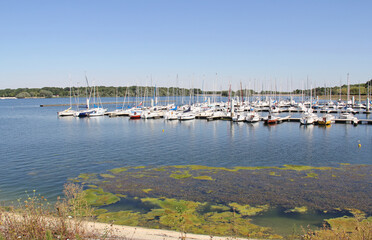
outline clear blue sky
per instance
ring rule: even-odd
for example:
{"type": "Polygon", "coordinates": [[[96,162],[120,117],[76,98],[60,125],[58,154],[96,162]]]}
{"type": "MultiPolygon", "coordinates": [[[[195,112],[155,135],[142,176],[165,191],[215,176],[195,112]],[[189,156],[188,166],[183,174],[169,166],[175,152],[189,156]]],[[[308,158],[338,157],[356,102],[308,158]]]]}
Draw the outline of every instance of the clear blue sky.
{"type": "Polygon", "coordinates": [[[179,74],[178,85],[184,87],[201,87],[204,80],[204,89],[227,89],[229,81],[236,90],[240,81],[246,86],[271,88],[276,82],[278,90],[285,90],[289,88],[301,88],[305,84],[308,76],[312,85],[325,86],[346,84],[346,75],[350,72],[350,83],[362,83],[372,78],[372,1],[331,1],[263,0],[251,1],[247,0],[237,1],[197,0],[193,1],[161,0],[105,1],[101,0],[39,1],[35,0],[15,1],[0,1],[0,89],[7,88],[57,86],[84,85],[85,70],[91,83],[109,86],[150,85],[151,81],[158,86],[177,85],[176,75],[179,74]]]}

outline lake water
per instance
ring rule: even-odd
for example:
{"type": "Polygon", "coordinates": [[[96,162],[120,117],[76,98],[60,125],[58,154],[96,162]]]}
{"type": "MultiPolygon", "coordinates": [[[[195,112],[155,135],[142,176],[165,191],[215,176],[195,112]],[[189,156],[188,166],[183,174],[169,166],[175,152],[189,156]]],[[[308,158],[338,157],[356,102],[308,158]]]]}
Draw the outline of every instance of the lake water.
{"type": "MultiPolygon", "coordinates": [[[[25,195],[25,191],[35,190],[39,193],[53,199],[62,194],[63,184],[82,173],[99,173],[109,169],[125,166],[153,166],[195,164],[200,165],[229,167],[238,166],[279,166],[286,164],[321,166],[336,166],[340,163],[361,164],[372,164],[372,125],[334,124],[327,128],[316,126],[303,127],[297,122],[290,122],[272,126],[266,126],[261,123],[254,124],[199,120],[183,122],[173,121],[167,122],[162,119],[150,120],[130,120],[126,117],[111,118],[103,117],[81,119],[72,117],[58,118],[56,113],[67,107],[40,107],[41,104],[69,103],[69,99],[18,99],[16,100],[0,100],[0,201],[12,201],[25,195]],[[362,147],[358,147],[359,142],[362,147]]],[[[115,98],[106,98],[102,102],[114,102],[115,98]]],[[[356,117],[364,119],[370,117],[362,114],[356,117]]]]}

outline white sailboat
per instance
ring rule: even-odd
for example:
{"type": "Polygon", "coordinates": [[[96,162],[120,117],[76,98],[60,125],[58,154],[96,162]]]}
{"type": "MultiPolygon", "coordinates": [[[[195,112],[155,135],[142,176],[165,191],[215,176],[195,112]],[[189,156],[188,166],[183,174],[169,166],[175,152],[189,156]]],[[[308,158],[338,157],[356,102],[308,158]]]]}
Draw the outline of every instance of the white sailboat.
{"type": "Polygon", "coordinates": [[[249,123],[253,123],[258,122],[260,121],[260,117],[258,113],[254,111],[250,112],[249,112],[246,117],[245,121],[249,123]]]}
{"type": "Polygon", "coordinates": [[[178,115],[178,120],[182,121],[187,120],[191,120],[195,119],[195,115],[191,110],[191,105],[189,108],[182,113],[178,115]]]}
{"type": "Polygon", "coordinates": [[[74,113],[77,111],[73,110],[72,109],[72,90],[70,86],[70,107],[67,109],[63,111],[57,112],[57,113],[59,117],[74,116],[74,113]]]}
{"type": "Polygon", "coordinates": [[[352,113],[348,112],[345,112],[340,114],[340,119],[346,120],[347,123],[351,123],[355,125],[358,124],[359,121],[357,117],[355,117],[352,113]]]}

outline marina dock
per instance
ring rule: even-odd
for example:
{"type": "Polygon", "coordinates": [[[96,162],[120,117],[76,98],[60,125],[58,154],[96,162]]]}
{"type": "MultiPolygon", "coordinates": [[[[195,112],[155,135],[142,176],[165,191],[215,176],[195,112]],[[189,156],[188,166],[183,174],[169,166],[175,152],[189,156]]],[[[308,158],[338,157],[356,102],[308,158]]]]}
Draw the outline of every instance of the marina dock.
{"type": "MultiPolygon", "coordinates": [[[[334,123],[343,124],[352,124],[352,121],[347,119],[336,119],[332,121],[336,122],[334,123]]],[[[372,124],[372,120],[370,119],[358,119],[358,124],[372,124]]],[[[283,121],[292,122],[300,122],[300,118],[288,118],[287,120],[283,120],[283,121]]]]}

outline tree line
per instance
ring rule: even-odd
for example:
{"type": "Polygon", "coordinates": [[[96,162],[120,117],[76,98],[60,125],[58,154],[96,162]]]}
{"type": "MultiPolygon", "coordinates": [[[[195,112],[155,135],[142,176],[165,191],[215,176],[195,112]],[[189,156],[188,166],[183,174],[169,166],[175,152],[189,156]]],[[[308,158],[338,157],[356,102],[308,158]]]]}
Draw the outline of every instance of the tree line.
{"type": "MultiPolygon", "coordinates": [[[[70,95],[74,97],[88,97],[94,93],[100,97],[122,97],[126,96],[130,97],[143,96],[153,97],[154,95],[159,96],[188,96],[193,95],[193,96],[205,94],[212,95],[220,95],[224,97],[229,96],[229,90],[213,91],[203,91],[200,89],[192,89],[169,87],[171,88],[161,87],[130,86],[128,87],[98,86],[93,88],[79,87],[66,88],[52,87],[34,88],[0,89],[0,97],[32,98],[70,97],[70,95]]],[[[236,91],[230,91],[231,96],[242,96],[241,91],[243,92],[243,96],[258,94],[303,94],[310,95],[310,90],[311,90],[313,94],[320,95],[339,95],[341,90],[341,95],[347,95],[347,85],[342,85],[340,90],[340,87],[318,87],[314,89],[297,89],[291,92],[285,92],[265,91],[257,92],[251,89],[244,89],[236,91]]],[[[368,90],[368,85],[371,94],[372,88],[372,79],[365,84],[358,84],[350,85],[350,95],[359,95],[359,91],[361,95],[366,95],[368,90]]]]}

